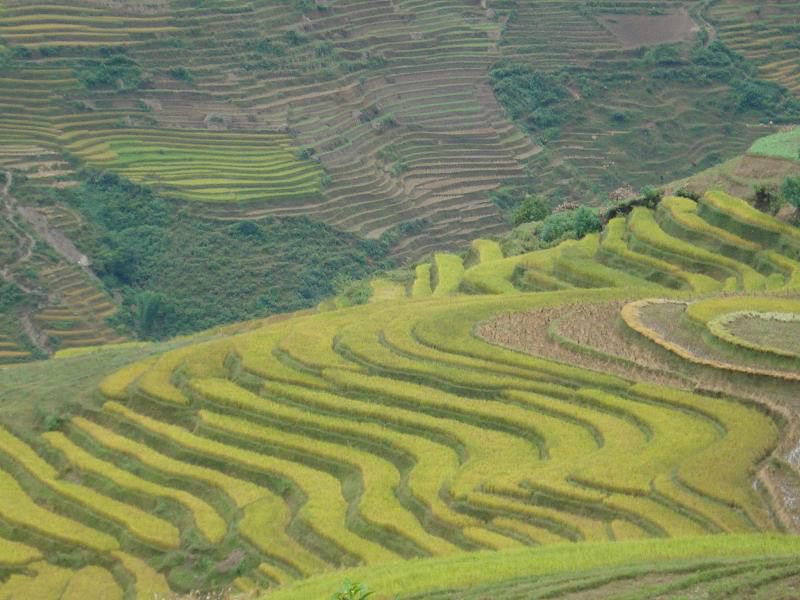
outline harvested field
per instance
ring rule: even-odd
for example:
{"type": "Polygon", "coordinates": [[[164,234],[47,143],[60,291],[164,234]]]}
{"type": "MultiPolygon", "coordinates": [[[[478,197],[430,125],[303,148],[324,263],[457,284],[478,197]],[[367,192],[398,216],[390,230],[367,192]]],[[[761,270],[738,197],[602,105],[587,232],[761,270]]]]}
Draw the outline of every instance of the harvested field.
{"type": "Polygon", "coordinates": [[[653,15],[633,15],[629,14],[615,15],[602,15],[598,20],[616,37],[624,49],[631,49],[643,46],[681,42],[692,38],[700,29],[699,25],[694,22],[685,8],[681,8],[665,14],[653,15]]]}

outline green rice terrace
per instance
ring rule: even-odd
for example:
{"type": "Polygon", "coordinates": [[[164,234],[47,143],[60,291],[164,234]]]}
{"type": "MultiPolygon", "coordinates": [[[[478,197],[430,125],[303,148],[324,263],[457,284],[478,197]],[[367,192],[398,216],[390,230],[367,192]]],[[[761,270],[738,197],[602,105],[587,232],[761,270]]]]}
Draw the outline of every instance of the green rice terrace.
{"type": "Polygon", "coordinates": [[[709,191],[697,200],[669,195],[652,207],[629,204],[600,231],[544,249],[507,257],[496,240],[476,240],[467,254],[437,253],[404,285],[387,276],[371,281],[375,291],[368,304],[267,318],[158,344],[126,344],[66,353],[48,361],[6,367],[0,371],[0,496],[0,598],[153,598],[193,590],[229,589],[244,598],[328,598],[347,580],[367,583],[379,598],[666,598],[791,597],[800,579],[797,507],[800,379],[800,231],[723,192],[709,191]]]}

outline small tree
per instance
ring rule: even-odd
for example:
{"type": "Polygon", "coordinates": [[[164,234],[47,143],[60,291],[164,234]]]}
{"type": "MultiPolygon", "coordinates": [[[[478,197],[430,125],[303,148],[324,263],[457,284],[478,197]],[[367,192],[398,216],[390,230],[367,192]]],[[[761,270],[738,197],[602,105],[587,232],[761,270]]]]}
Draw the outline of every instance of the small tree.
{"type": "Polygon", "coordinates": [[[653,186],[647,185],[642,188],[641,191],[642,196],[646,202],[646,205],[653,209],[660,202],[663,196],[663,191],[653,186]]]}
{"type": "Polygon", "coordinates": [[[550,214],[550,209],[549,204],[546,199],[539,195],[526,195],[522,202],[514,212],[512,217],[514,225],[519,225],[523,223],[538,221],[542,220],[550,214]]]}
{"type": "Polygon", "coordinates": [[[589,233],[599,231],[602,229],[602,224],[596,212],[586,206],[581,206],[575,211],[574,218],[574,228],[576,233],[576,237],[580,239],[589,233]]]}
{"type": "Polygon", "coordinates": [[[764,184],[757,184],[754,189],[753,201],[755,208],[762,212],[774,214],[779,207],[779,200],[777,196],[777,190],[772,186],[764,184]]]}
{"type": "Polygon", "coordinates": [[[796,209],[800,209],[800,176],[794,177],[788,176],[790,177],[786,177],[782,185],[781,190],[783,197],[789,204],[793,205],[796,209]]]}
{"type": "Polygon", "coordinates": [[[368,591],[366,585],[352,582],[346,580],[343,585],[341,590],[332,596],[331,600],[365,600],[374,594],[368,591]]]}

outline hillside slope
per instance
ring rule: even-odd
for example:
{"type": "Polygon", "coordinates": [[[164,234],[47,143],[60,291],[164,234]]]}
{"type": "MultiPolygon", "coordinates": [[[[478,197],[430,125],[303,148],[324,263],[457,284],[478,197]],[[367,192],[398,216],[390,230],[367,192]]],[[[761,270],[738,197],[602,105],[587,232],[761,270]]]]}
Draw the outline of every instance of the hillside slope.
{"type": "Polygon", "coordinates": [[[547,574],[554,589],[573,589],[575,579],[563,575],[563,561],[583,560],[587,588],[641,576],[653,556],[665,559],[662,585],[718,580],[734,589],[793,581],[794,538],[729,538],[721,534],[772,534],[797,531],[800,522],[791,502],[800,488],[796,460],[800,341],[793,326],[800,316],[800,232],[721,192],[708,192],[699,202],[670,196],[655,210],[638,207],[602,232],[520,257],[506,258],[488,243],[476,243],[476,262],[465,268],[447,255],[436,255],[429,297],[383,299],[348,309],[286,316],[175,342],[171,347],[119,348],[0,370],[0,392],[8,401],[1,411],[0,551],[12,576],[0,591],[47,586],[46,598],[94,568],[121,594],[215,589],[230,584],[243,592],[284,587],[287,597],[328,597],[344,572],[292,588],[292,583],[340,567],[364,566],[352,574],[391,593],[457,595],[464,586],[487,585],[501,598],[538,588],[534,575],[547,574]],[[542,545],[554,550],[515,550],[520,570],[494,572],[495,551],[542,545]],[[616,546],[601,555],[581,543],[645,539],[648,543],[616,546]],[[747,564],[762,564],[763,580],[746,576],[747,564]],[[519,292],[520,283],[557,291],[519,292]],[[68,566],[51,564],[62,553],[73,557],[68,566]],[[473,574],[462,580],[448,559],[473,574]],[[120,368],[125,356],[145,356],[120,368]],[[447,557],[444,562],[419,562],[424,557],[447,557]],[[493,551],[462,560],[463,552],[493,551]]]}
{"type": "MultiPolygon", "coordinates": [[[[179,0],[142,3],[59,1],[45,4],[6,0],[0,3],[0,167],[4,174],[1,257],[10,306],[0,321],[0,362],[27,360],[59,350],[151,336],[160,322],[165,336],[312,305],[354,280],[386,267],[465,247],[474,239],[508,231],[508,205],[492,192],[503,186],[514,202],[528,192],[545,193],[553,206],[564,201],[598,204],[617,186],[668,182],[742,153],[755,138],[799,119],[794,78],[786,53],[792,46],[791,7],[725,2],[559,2],[440,0],[424,3],[407,0],[305,2],[300,0],[190,2],[179,0]],[[113,172],[131,207],[150,190],[165,207],[160,232],[110,231],[102,214],[78,198],[94,196],[103,172],[113,172]],[[168,250],[145,258],[134,240],[171,239],[168,250]],[[763,50],[780,45],[781,59],[770,63],[763,50]],[[754,31],[753,14],[769,19],[766,30],[754,31]],[[138,264],[133,273],[118,268],[123,259],[138,264]],[[195,274],[203,263],[214,272],[208,279],[195,274]]],[[[751,185],[794,171],[793,157],[755,159],[751,153],[720,165],[698,188],[720,187],[743,197],[751,185]]]]}

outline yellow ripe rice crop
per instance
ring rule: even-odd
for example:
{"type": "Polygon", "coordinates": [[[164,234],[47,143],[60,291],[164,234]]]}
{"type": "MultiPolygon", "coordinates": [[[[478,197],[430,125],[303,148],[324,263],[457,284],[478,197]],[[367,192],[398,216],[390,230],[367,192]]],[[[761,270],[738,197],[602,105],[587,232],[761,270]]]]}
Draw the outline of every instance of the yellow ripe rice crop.
{"type": "Polygon", "coordinates": [[[4,471],[0,470],[0,517],[9,522],[35,530],[46,536],[50,536],[69,543],[99,551],[107,551],[117,549],[119,544],[113,537],[53,512],[39,507],[22,489],[11,475],[4,471]]]}
{"type": "Polygon", "coordinates": [[[714,253],[669,235],[660,228],[654,217],[652,211],[638,206],[633,211],[629,219],[629,229],[636,239],[669,259],[679,262],[685,262],[691,266],[720,270],[736,275],[744,290],[762,290],[766,285],[764,277],[748,265],[714,253]]]}
{"type": "Polygon", "coordinates": [[[164,486],[148,481],[121,469],[108,462],[98,459],[70,441],[67,437],[58,432],[50,432],[42,435],[49,443],[64,453],[68,460],[82,470],[92,472],[110,480],[120,487],[127,488],[153,496],[170,498],[184,505],[192,514],[196,524],[201,533],[212,543],[218,543],[226,533],[227,527],[225,522],[215,510],[205,502],[188,493],[181,490],[164,486]]]}
{"type": "Polygon", "coordinates": [[[40,551],[25,544],[0,537],[0,565],[5,566],[14,566],[28,563],[41,557],[40,551]]]}
{"type": "Polygon", "coordinates": [[[135,580],[135,600],[151,600],[162,596],[166,597],[172,593],[164,576],[157,572],[140,559],[120,551],[114,551],[113,556],[120,562],[127,572],[133,576],[135,580]]]}
{"type": "MultiPolygon", "coordinates": [[[[628,327],[654,343],[670,351],[686,361],[722,370],[753,375],[761,375],[787,381],[800,381],[800,374],[792,372],[741,365],[705,357],[684,346],[667,339],[660,333],[643,322],[641,313],[646,307],[658,302],[656,299],[629,303],[619,312],[628,327]]],[[[699,320],[709,312],[711,308],[703,308],[700,313],[695,315],[694,319],[699,320]]]]}
{"type": "Polygon", "coordinates": [[[208,425],[235,435],[253,439],[266,444],[296,449],[326,460],[352,465],[358,469],[363,480],[364,491],[359,507],[364,518],[369,522],[407,538],[430,554],[441,554],[456,551],[452,545],[427,533],[414,516],[399,506],[394,491],[400,484],[400,475],[392,464],[371,453],[356,450],[343,445],[315,440],[303,435],[281,432],[243,420],[205,411],[200,411],[201,420],[208,425]]]}
{"type": "Polygon", "coordinates": [[[424,298],[432,295],[431,280],[431,267],[430,263],[424,263],[417,266],[415,270],[415,278],[411,290],[411,298],[424,298]]]}
{"type": "Polygon", "coordinates": [[[93,597],[111,600],[123,600],[123,591],[110,572],[97,566],[89,566],[82,569],[73,575],[61,597],[62,600],[83,600],[93,597]]]}
{"type": "Polygon", "coordinates": [[[708,191],[700,201],[700,207],[709,207],[740,223],[773,235],[783,235],[794,241],[800,241],[800,231],[774,218],[759,211],[743,200],[720,191],[708,191]]]}
{"type": "Polygon", "coordinates": [[[695,322],[704,326],[713,319],[721,315],[735,312],[748,311],[767,313],[771,312],[778,313],[800,313],[800,301],[791,297],[779,296],[755,296],[746,295],[740,296],[713,298],[690,303],[685,314],[695,322]]]}
{"type": "Polygon", "coordinates": [[[123,368],[108,376],[102,381],[99,387],[104,396],[110,399],[121,400],[126,400],[129,388],[136,380],[139,377],[149,370],[156,363],[157,357],[152,359],[140,361],[123,368]]]}
{"type": "Polygon", "coordinates": [[[143,427],[193,451],[227,461],[231,461],[257,470],[282,476],[296,483],[309,499],[300,511],[308,524],[331,542],[341,544],[345,550],[369,562],[380,562],[395,559],[396,555],[390,551],[351,532],[345,525],[347,509],[338,481],[327,473],[307,467],[298,463],[247,450],[237,448],[206,438],[195,435],[179,427],[160,422],[132,411],[113,401],[105,404],[106,410],[124,417],[143,427]]]}
{"type": "Polygon", "coordinates": [[[443,296],[457,292],[464,273],[464,268],[462,260],[459,256],[445,253],[438,253],[434,255],[433,267],[431,275],[436,279],[436,285],[432,295],[437,296],[443,296]]]}
{"type": "Polygon", "coordinates": [[[501,248],[497,241],[484,239],[477,239],[472,242],[471,247],[473,251],[477,254],[479,263],[484,263],[503,259],[504,256],[501,248]]]}
{"type": "Polygon", "coordinates": [[[518,292],[511,280],[515,270],[522,260],[524,255],[479,263],[469,268],[464,272],[463,280],[468,289],[481,293],[492,294],[513,294],[518,292]]]}
{"type": "Polygon", "coordinates": [[[511,581],[523,577],[539,577],[558,574],[566,575],[578,572],[588,572],[603,567],[662,564],[668,561],[721,560],[759,556],[791,557],[800,552],[800,543],[794,536],[762,535],[742,535],[738,536],[710,536],[639,540],[610,543],[558,544],[548,546],[466,554],[371,568],[354,568],[341,573],[321,575],[303,582],[299,582],[271,594],[271,600],[302,600],[324,596],[331,589],[335,589],[345,577],[352,581],[369,581],[371,589],[378,589],[387,594],[431,594],[438,591],[465,589],[497,582],[511,581]]]}
{"type": "Polygon", "coordinates": [[[0,426],[0,447],[17,462],[23,466],[36,478],[60,495],[120,524],[133,535],[145,542],[161,548],[172,548],[179,546],[179,532],[173,525],[138,508],[99,493],[88,487],[59,479],[56,470],[34,452],[32,448],[0,426]]]}
{"type": "Polygon", "coordinates": [[[663,199],[658,207],[665,209],[675,221],[688,230],[701,233],[747,251],[757,252],[762,249],[759,244],[736,235],[725,229],[712,225],[697,215],[697,203],[687,198],[672,196],[663,199]]]}
{"type": "Polygon", "coordinates": [[[30,574],[12,574],[7,580],[0,584],[0,597],[4,600],[29,599],[39,599],[62,598],[74,573],[70,570],[44,562],[40,562],[29,566],[30,574]]]}

